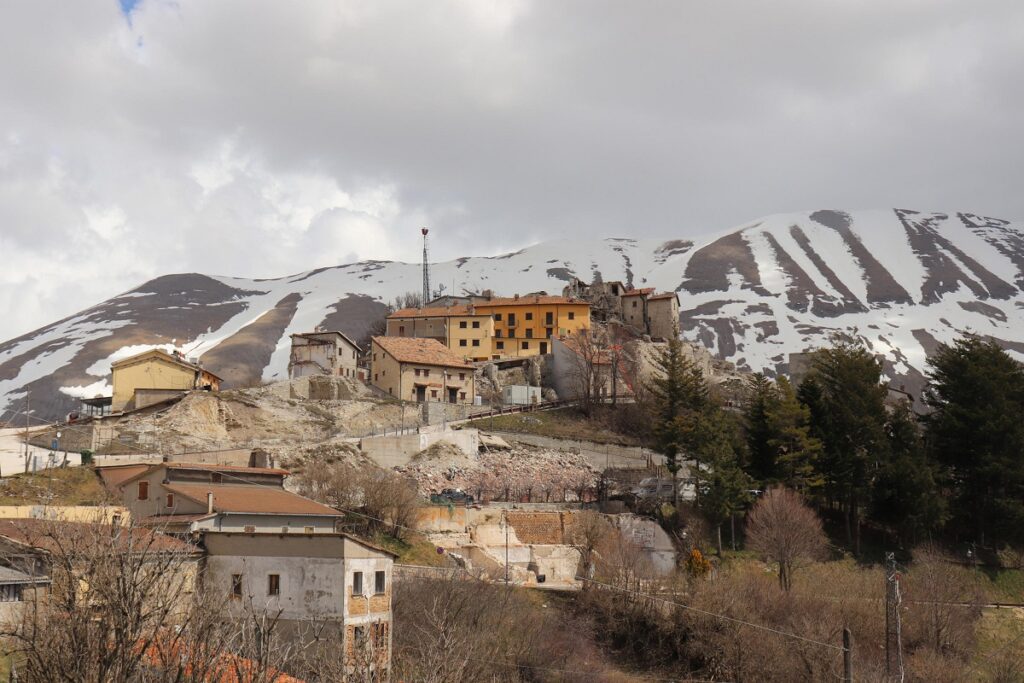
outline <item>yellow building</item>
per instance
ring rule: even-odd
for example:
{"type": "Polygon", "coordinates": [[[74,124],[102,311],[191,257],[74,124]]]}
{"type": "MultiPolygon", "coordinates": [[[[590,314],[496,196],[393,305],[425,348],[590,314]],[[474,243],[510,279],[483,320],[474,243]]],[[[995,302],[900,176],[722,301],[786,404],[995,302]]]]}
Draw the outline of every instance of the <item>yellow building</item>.
{"type": "Polygon", "coordinates": [[[113,412],[137,409],[163,401],[190,390],[201,389],[219,391],[221,378],[197,364],[186,361],[179,353],[171,354],[159,349],[153,349],[112,363],[113,398],[111,408],[113,412]]]}
{"type": "Polygon", "coordinates": [[[590,329],[590,306],[587,302],[562,296],[532,295],[517,296],[508,298],[495,298],[480,301],[474,305],[477,312],[490,314],[494,322],[493,356],[502,358],[541,355],[551,353],[551,339],[571,335],[580,330],[590,329]]]}
{"type": "Polygon", "coordinates": [[[420,402],[434,401],[452,403],[473,404],[475,397],[474,366],[463,360],[435,339],[392,337],[373,337],[371,347],[371,384],[399,399],[420,402]]]}
{"type": "Polygon", "coordinates": [[[407,337],[433,339],[444,345],[460,358],[476,361],[489,360],[492,355],[492,339],[494,335],[494,322],[489,314],[476,312],[471,305],[459,305],[445,308],[402,309],[390,315],[387,320],[387,337],[407,337]]]}
{"type": "Polygon", "coordinates": [[[571,335],[580,329],[590,329],[590,306],[588,302],[562,296],[532,295],[517,297],[477,299],[474,303],[443,308],[403,309],[388,316],[387,335],[397,337],[413,337],[435,339],[460,356],[475,361],[547,354],[551,352],[551,339],[571,335]]]}

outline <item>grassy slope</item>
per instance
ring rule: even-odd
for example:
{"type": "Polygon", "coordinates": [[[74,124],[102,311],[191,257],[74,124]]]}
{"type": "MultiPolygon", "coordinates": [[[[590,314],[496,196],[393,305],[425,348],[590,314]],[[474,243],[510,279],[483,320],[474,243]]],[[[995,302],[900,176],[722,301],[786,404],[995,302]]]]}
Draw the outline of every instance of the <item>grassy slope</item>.
{"type": "Polygon", "coordinates": [[[15,475],[0,482],[0,505],[35,505],[39,504],[62,505],[95,505],[110,502],[109,496],[90,467],[75,467],[63,469],[48,470],[37,473],[15,475]]]}

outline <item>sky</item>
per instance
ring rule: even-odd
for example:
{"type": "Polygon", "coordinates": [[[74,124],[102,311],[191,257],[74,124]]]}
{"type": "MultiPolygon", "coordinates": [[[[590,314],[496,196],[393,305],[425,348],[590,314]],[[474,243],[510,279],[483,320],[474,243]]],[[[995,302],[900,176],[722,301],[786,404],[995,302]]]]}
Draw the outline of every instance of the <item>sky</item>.
{"type": "Polygon", "coordinates": [[[419,260],[419,226],[430,226],[435,259],[502,253],[553,237],[694,237],[775,213],[823,208],[955,209],[1008,218],[1024,219],[1024,4],[1016,0],[803,0],[686,2],[518,0],[346,1],[259,0],[36,0],[2,4],[0,16],[0,341],[81,310],[163,273],[190,272],[248,277],[273,277],[365,259],[419,260]]]}

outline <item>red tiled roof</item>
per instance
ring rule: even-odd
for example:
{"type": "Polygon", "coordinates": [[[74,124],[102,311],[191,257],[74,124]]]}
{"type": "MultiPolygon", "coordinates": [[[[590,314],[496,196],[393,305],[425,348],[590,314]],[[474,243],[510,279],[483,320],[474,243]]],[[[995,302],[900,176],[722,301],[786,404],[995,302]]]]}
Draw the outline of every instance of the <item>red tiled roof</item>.
{"type": "Polygon", "coordinates": [[[424,365],[470,369],[475,369],[473,365],[466,362],[442,344],[434,339],[405,337],[373,337],[373,341],[383,350],[401,363],[412,363],[424,365]]]}
{"type": "Polygon", "coordinates": [[[138,527],[124,527],[91,523],[36,519],[0,519],[0,535],[21,544],[49,552],[62,548],[67,549],[84,548],[94,545],[102,533],[104,540],[117,532],[117,543],[125,549],[137,552],[178,552],[197,553],[198,548],[175,538],[138,527]]]}
{"type": "Polygon", "coordinates": [[[212,492],[214,496],[213,505],[215,512],[257,513],[340,516],[338,511],[309,499],[276,487],[253,485],[186,483],[177,482],[162,485],[168,491],[205,505],[207,500],[207,493],[212,492]]]}
{"type": "Polygon", "coordinates": [[[461,304],[448,307],[406,308],[396,311],[387,317],[391,319],[400,318],[456,317],[488,317],[490,314],[482,313],[471,313],[468,305],[461,304]]]}

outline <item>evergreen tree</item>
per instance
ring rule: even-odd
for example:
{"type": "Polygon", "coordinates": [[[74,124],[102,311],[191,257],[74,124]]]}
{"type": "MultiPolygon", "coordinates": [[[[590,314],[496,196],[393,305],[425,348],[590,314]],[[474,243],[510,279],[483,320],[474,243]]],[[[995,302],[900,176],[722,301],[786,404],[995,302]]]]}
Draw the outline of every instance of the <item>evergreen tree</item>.
{"type": "Polygon", "coordinates": [[[806,399],[811,413],[814,435],[821,439],[824,447],[819,470],[824,479],[825,492],[830,500],[837,502],[843,514],[848,545],[858,554],[860,550],[860,525],[862,510],[870,494],[875,465],[888,444],[885,436],[887,388],[881,382],[881,365],[868,351],[860,340],[844,335],[835,335],[832,340],[833,346],[816,352],[808,387],[801,386],[801,396],[806,399]]]}
{"type": "MultiPolygon", "coordinates": [[[[655,358],[655,373],[648,386],[655,411],[654,434],[656,449],[665,456],[666,464],[674,479],[682,466],[681,455],[694,444],[695,434],[699,433],[697,422],[710,403],[709,390],[705,379],[697,366],[683,355],[682,342],[673,336],[655,358]]],[[[674,493],[674,502],[678,504],[677,495],[674,493]]],[[[699,478],[699,469],[695,476],[699,478]]]]}
{"type": "MultiPolygon", "coordinates": [[[[750,503],[750,491],[753,486],[753,479],[742,469],[740,453],[743,445],[738,436],[737,426],[719,406],[710,406],[698,419],[691,442],[692,452],[696,461],[707,465],[708,473],[699,484],[701,510],[716,529],[718,554],[722,553],[721,525],[727,520],[732,520],[736,514],[743,511],[750,503]]],[[[735,547],[735,531],[733,527],[731,540],[735,547]]]]}
{"type": "Polygon", "coordinates": [[[823,447],[821,441],[811,434],[811,410],[800,402],[792,385],[785,377],[778,377],[776,391],[777,398],[767,412],[768,446],[775,463],[775,480],[807,496],[818,491],[824,483],[819,467],[823,447]]]}
{"type": "Polygon", "coordinates": [[[937,467],[927,456],[917,422],[907,402],[900,402],[891,410],[886,427],[888,446],[879,467],[872,494],[871,518],[895,531],[898,541],[907,548],[926,539],[931,532],[939,528],[946,518],[946,503],[939,490],[937,482],[937,467]]]}
{"type": "Polygon", "coordinates": [[[769,442],[772,437],[772,428],[769,422],[769,412],[778,403],[778,393],[772,381],[762,373],[756,373],[747,380],[746,397],[743,414],[749,466],[749,473],[762,487],[776,478],[776,451],[769,442]]]}
{"type": "Polygon", "coordinates": [[[933,410],[927,420],[930,450],[934,458],[944,466],[948,484],[952,490],[952,521],[957,532],[969,534],[982,545],[1024,539],[1024,369],[995,343],[965,337],[948,346],[943,344],[930,361],[929,388],[924,399],[933,410]]]}

